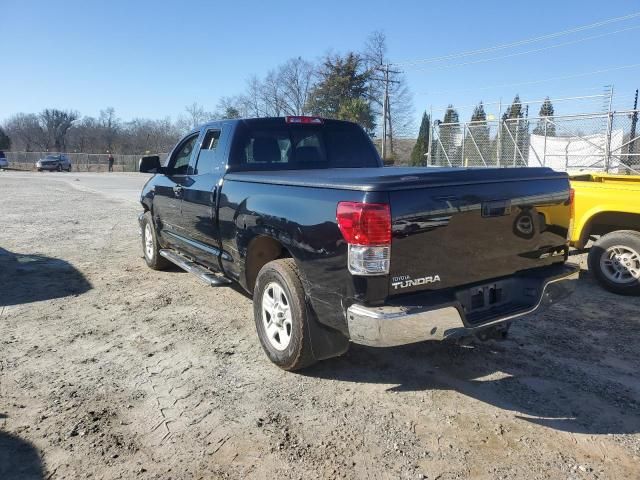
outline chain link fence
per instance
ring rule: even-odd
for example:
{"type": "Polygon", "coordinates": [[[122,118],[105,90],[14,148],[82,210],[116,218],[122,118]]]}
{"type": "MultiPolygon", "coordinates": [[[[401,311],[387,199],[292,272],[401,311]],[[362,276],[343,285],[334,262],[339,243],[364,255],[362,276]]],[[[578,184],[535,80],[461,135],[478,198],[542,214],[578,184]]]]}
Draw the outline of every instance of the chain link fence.
{"type": "Polygon", "coordinates": [[[638,121],[638,111],[628,111],[596,114],[587,114],[567,116],[507,118],[502,120],[434,124],[432,131],[432,141],[426,164],[432,166],[471,167],[528,167],[545,166],[564,171],[605,171],[613,173],[640,174],[640,141],[638,121]]]}
{"type": "MultiPolygon", "coordinates": [[[[94,172],[101,172],[108,171],[108,163],[109,154],[64,153],[70,160],[73,171],[94,172]]],[[[52,152],[5,152],[10,168],[22,170],[36,170],[36,162],[48,155],[57,154],[52,152]]],[[[123,155],[113,154],[114,162],[113,170],[117,172],[137,172],[139,160],[142,155],[123,155]]],[[[159,154],[161,163],[165,162],[168,153],[159,154]]]]}

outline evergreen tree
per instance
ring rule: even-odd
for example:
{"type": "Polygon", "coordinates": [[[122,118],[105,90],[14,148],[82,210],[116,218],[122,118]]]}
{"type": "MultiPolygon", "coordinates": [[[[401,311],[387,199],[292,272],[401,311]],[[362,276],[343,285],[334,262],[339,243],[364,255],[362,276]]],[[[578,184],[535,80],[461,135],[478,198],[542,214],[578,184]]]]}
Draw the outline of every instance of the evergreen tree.
{"type": "Polygon", "coordinates": [[[2,128],[1,126],[0,128],[0,150],[9,150],[11,146],[11,140],[9,137],[2,128]]]}
{"type": "Polygon", "coordinates": [[[241,118],[240,111],[236,108],[232,106],[227,106],[225,110],[222,118],[227,119],[237,119],[241,118]]]}
{"type": "Polygon", "coordinates": [[[339,56],[329,57],[325,59],[318,72],[320,79],[309,96],[308,109],[313,114],[330,118],[338,118],[346,116],[350,118],[357,117],[362,127],[371,133],[375,127],[374,117],[368,97],[369,88],[368,84],[372,71],[363,69],[364,64],[360,56],[354,53],[350,53],[343,57],[339,56]],[[354,115],[356,109],[358,113],[354,115]]]}
{"type": "Polygon", "coordinates": [[[427,164],[427,160],[426,153],[427,155],[431,134],[431,120],[428,114],[424,111],[422,118],[417,140],[410,157],[410,165],[415,166],[422,166],[427,164]]]}
{"type": "Polygon", "coordinates": [[[556,131],[555,124],[548,121],[545,119],[553,120],[554,112],[554,108],[549,98],[550,97],[546,97],[543,103],[540,108],[539,115],[540,118],[533,132],[534,134],[539,135],[545,135],[552,137],[556,137],[556,131]],[[546,125],[546,132],[545,129],[545,123],[546,125]]]}
{"type": "Polygon", "coordinates": [[[506,166],[526,166],[528,162],[529,134],[528,108],[524,108],[518,94],[516,94],[512,103],[507,109],[502,118],[503,122],[501,127],[503,132],[501,144],[501,163],[506,166]]]}
{"type": "Polygon", "coordinates": [[[337,119],[351,121],[364,126],[374,125],[374,116],[369,104],[363,98],[350,98],[343,101],[336,116],[337,119]]]}
{"type": "Polygon", "coordinates": [[[463,165],[476,166],[484,165],[483,160],[488,163],[491,149],[490,132],[486,122],[487,116],[484,107],[482,100],[474,109],[465,136],[465,145],[463,155],[463,165]]]}
{"type": "Polygon", "coordinates": [[[447,108],[442,122],[439,126],[439,137],[441,145],[438,145],[436,152],[436,164],[444,166],[460,166],[460,157],[461,153],[460,148],[461,130],[459,122],[459,116],[457,110],[456,111],[450,103],[447,108]]]}

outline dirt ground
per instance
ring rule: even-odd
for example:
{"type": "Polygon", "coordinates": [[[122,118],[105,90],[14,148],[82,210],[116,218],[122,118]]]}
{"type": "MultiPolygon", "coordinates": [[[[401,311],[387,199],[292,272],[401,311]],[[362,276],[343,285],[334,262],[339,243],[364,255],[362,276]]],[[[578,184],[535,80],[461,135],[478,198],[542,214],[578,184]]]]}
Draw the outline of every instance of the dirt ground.
{"type": "Polygon", "coordinates": [[[347,354],[297,374],[283,372],[268,362],[255,335],[250,298],[229,287],[211,288],[177,269],[158,273],[147,268],[141,257],[136,202],[82,188],[83,181],[53,182],[47,174],[24,179],[0,171],[0,479],[156,478],[161,479],[237,478],[510,479],[640,479],[640,298],[627,298],[605,293],[584,270],[578,292],[568,301],[513,325],[509,340],[463,346],[430,342],[392,349],[375,349],[353,345],[347,354]]]}

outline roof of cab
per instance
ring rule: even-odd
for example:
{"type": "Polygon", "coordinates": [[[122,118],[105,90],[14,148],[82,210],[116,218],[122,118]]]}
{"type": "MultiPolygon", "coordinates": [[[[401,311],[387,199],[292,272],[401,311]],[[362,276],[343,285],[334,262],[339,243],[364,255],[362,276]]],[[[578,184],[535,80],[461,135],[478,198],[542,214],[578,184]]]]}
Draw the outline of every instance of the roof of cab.
{"type": "MultiPolygon", "coordinates": [[[[281,117],[247,117],[235,119],[221,119],[211,120],[193,129],[191,133],[195,133],[205,128],[218,126],[223,123],[231,124],[230,123],[236,124],[239,123],[251,124],[255,123],[276,124],[280,123],[284,125],[286,124],[286,116],[281,117]]],[[[329,123],[338,124],[342,123],[347,124],[354,124],[354,122],[346,121],[344,120],[330,119],[322,117],[313,116],[313,118],[320,118],[323,123],[329,123]]]]}

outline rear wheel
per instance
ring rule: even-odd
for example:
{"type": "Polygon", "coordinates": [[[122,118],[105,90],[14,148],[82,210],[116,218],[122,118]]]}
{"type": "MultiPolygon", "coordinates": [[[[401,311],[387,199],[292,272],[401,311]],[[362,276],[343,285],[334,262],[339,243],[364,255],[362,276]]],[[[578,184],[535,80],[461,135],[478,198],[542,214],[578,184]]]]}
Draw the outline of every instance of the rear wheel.
{"type": "Polygon", "coordinates": [[[254,312],[254,318],[259,339],[266,354],[270,360],[281,368],[289,371],[298,370],[315,363],[312,351],[309,324],[310,320],[303,287],[295,262],[291,259],[279,259],[268,263],[259,271],[253,296],[254,312]]]}
{"type": "Polygon", "coordinates": [[[144,257],[145,261],[150,268],[157,270],[161,270],[166,268],[171,264],[168,260],[159,255],[160,246],[157,237],[151,214],[150,212],[146,212],[143,217],[142,224],[142,244],[144,257]]]}
{"type": "Polygon", "coordinates": [[[603,287],[615,293],[629,295],[640,295],[640,232],[632,231],[616,231],[605,235],[598,239],[591,248],[588,258],[589,269],[603,287]]]}

